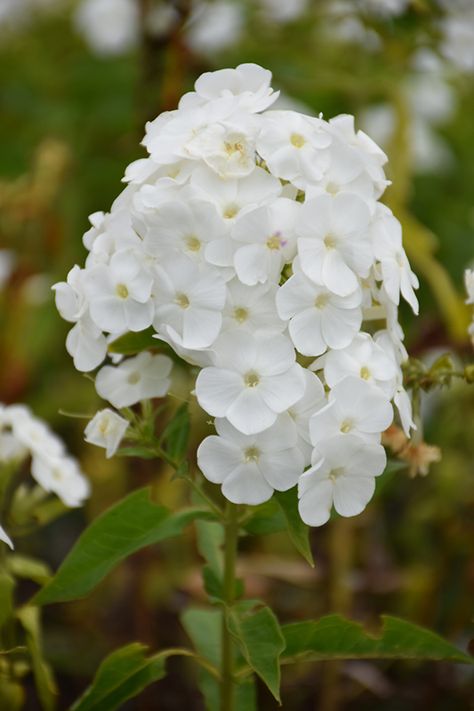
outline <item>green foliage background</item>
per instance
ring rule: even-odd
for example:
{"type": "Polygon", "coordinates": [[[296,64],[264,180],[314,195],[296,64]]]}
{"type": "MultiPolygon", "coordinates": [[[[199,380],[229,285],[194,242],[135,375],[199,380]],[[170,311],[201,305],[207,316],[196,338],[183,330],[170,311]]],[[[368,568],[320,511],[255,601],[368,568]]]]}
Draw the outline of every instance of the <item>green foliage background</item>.
{"type": "MultiPolygon", "coordinates": [[[[92,413],[100,406],[91,382],[76,372],[63,346],[68,327],[56,313],[49,287],[86,256],[81,240],[90,212],[107,209],[118,192],[125,165],[144,154],[139,145],[145,120],[174,105],[201,71],[255,60],[274,72],[274,86],[327,118],[343,111],[357,115],[368,105],[381,99],[396,102],[420,33],[433,45],[436,40],[430,3],[414,2],[407,16],[379,25],[384,48],[375,54],[356,44],[341,46],[320,24],[324,3],[310,2],[306,15],[284,26],[262,20],[253,3],[242,2],[248,28],[236,45],[210,57],[192,54],[181,32],[175,32],[155,51],[160,54],[155,75],[148,76],[149,47],[115,58],[95,57],[73,31],[67,2],[59,13],[34,18],[25,30],[0,36],[0,246],[16,253],[16,269],[0,294],[0,402],[26,402],[63,436],[91,479],[94,494],[83,511],[70,512],[34,536],[17,541],[20,552],[43,557],[56,569],[87,522],[126,493],[152,481],[161,502],[173,509],[183,498],[183,484],[153,462],[128,459],[105,460],[102,452],[82,442],[83,421],[64,417],[58,410],[92,413]]],[[[248,597],[264,597],[285,623],[340,612],[375,626],[381,611],[430,627],[464,649],[473,634],[470,625],[474,592],[474,395],[472,386],[460,384],[426,398],[426,440],[441,447],[443,456],[426,477],[410,478],[404,470],[389,472],[380,480],[376,498],[357,520],[334,519],[329,526],[312,531],[314,571],[295,551],[285,535],[270,532],[264,538],[243,540],[240,576],[245,578],[248,597]]],[[[459,105],[451,120],[439,130],[454,156],[446,170],[422,175],[409,166],[410,150],[403,146],[403,135],[395,136],[391,152],[394,186],[386,195],[405,224],[405,243],[421,282],[419,319],[402,310],[409,351],[421,359],[449,349],[460,363],[473,358],[465,330],[468,315],[463,306],[463,270],[474,257],[472,188],[474,176],[474,90],[472,77],[450,74],[459,105]],[[439,274],[440,264],[451,283],[448,293],[439,274]]],[[[189,529],[179,537],[143,551],[126,561],[84,601],[45,609],[44,645],[48,659],[56,670],[64,708],[78,696],[104,656],[114,648],[136,639],[155,650],[186,642],[176,619],[186,605],[203,600],[196,543],[189,529]]],[[[440,709],[468,709],[473,688],[472,673],[459,666],[364,661],[355,663],[327,662],[317,667],[297,666],[284,672],[282,696],[287,709],[440,709]]],[[[168,678],[123,708],[132,710],[202,708],[187,662],[171,660],[168,678]]],[[[259,686],[259,709],[278,708],[270,693],[259,686]]],[[[31,679],[26,677],[26,709],[38,709],[31,679]]],[[[37,588],[27,582],[17,590],[21,602],[37,588]]],[[[197,442],[205,425],[198,423],[195,436],[197,442]]]]}

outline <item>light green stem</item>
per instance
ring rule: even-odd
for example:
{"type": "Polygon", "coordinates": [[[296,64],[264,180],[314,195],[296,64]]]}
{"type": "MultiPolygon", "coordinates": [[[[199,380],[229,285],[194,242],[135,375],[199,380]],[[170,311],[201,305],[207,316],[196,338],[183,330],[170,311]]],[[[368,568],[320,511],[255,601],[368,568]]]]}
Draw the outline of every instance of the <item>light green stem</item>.
{"type": "Polygon", "coordinates": [[[221,711],[233,711],[235,707],[235,683],[233,673],[233,654],[232,641],[227,622],[229,611],[235,600],[235,572],[237,553],[238,527],[238,507],[228,501],[226,507],[226,515],[224,525],[225,534],[224,553],[224,573],[223,588],[224,606],[222,619],[221,642],[222,646],[221,659],[221,686],[220,707],[221,711]]]}

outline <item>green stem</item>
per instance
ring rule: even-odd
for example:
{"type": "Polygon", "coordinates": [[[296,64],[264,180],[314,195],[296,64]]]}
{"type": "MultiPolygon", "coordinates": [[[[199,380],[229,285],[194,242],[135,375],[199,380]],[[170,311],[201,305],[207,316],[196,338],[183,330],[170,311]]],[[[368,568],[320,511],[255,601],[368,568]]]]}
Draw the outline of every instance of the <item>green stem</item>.
{"type": "Polygon", "coordinates": [[[221,636],[222,651],[221,655],[221,688],[220,707],[221,711],[233,711],[235,706],[235,682],[233,672],[233,654],[232,641],[227,622],[229,611],[235,600],[235,572],[237,553],[238,527],[238,507],[227,500],[226,509],[226,516],[224,526],[225,533],[224,554],[224,570],[223,595],[225,605],[223,609],[221,636]]]}

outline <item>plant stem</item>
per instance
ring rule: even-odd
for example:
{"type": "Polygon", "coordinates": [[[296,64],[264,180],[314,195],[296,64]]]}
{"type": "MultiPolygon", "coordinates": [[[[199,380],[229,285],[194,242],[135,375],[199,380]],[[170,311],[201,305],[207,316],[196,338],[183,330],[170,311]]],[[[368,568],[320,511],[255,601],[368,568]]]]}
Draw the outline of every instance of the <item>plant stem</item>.
{"type": "Polygon", "coordinates": [[[220,707],[221,711],[234,711],[235,693],[233,671],[233,654],[232,641],[227,622],[229,611],[234,602],[235,596],[235,572],[237,552],[238,528],[238,507],[227,500],[226,509],[226,515],[224,525],[225,536],[224,549],[224,572],[223,589],[224,605],[222,618],[221,641],[222,646],[221,655],[221,686],[220,707]]]}

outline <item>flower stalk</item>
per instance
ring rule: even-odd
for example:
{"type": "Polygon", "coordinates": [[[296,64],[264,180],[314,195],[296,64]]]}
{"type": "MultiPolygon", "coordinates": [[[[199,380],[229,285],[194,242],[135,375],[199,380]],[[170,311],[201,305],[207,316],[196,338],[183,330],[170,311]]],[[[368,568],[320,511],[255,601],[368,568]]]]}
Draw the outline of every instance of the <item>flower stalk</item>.
{"type": "Polygon", "coordinates": [[[231,636],[228,625],[228,616],[235,599],[235,585],[236,577],[235,572],[237,555],[238,527],[238,506],[227,500],[224,525],[225,536],[224,549],[224,569],[223,592],[224,604],[222,620],[221,641],[221,702],[220,707],[221,711],[233,711],[235,707],[235,685],[233,673],[233,667],[234,657],[231,636]]]}

